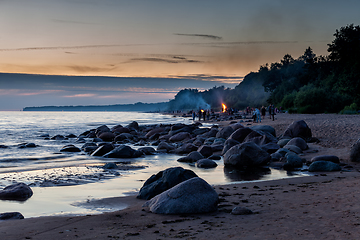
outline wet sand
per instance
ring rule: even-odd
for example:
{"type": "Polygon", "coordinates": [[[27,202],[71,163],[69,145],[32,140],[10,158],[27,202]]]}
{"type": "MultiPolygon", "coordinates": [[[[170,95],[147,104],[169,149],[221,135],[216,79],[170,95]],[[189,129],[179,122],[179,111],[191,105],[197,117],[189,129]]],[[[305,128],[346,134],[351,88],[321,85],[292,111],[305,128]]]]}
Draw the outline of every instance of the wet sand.
{"type": "MultiPolygon", "coordinates": [[[[321,142],[311,144],[309,152],[305,153],[305,158],[310,158],[316,155],[331,154],[339,156],[342,162],[349,164],[353,167],[340,172],[332,173],[320,173],[310,177],[301,177],[278,180],[215,186],[220,198],[219,210],[215,213],[187,215],[160,215],[151,213],[141,206],[146,201],[137,199],[133,196],[100,200],[97,204],[127,204],[128,208],[117,212],[77,217],[44,217],[0,222],[0,233],[1,239],[169,239],[173,238],[196,239],[357,239],[360,235],[360,208],[357,203],[360,196],[359,186],[360,182],[359,164],[349,162],[349,151],[352,145],[360,136],[359,128],[360,116],[336,115],[331,114],[309,115],[298,115],[278,114],[275,121],[264,118],[261,124],[274,126],[279,136],[293,120],[305,120],[312,130],[313,136],[318,138],[321,142]],[[250,215],[232,215],[228,213],[236,206],[247,207],[255,213],[250,215]],[[319,150],[314,154],[311,150],[319,150]]],[[[229,124],[224,121],[220,124],[229,124]]]]}

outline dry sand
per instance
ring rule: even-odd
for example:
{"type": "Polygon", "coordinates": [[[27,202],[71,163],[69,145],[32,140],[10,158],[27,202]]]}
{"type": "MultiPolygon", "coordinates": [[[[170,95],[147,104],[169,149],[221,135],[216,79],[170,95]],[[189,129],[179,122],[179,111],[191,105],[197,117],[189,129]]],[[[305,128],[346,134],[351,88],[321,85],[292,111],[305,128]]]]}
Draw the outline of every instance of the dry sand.
{"type": "Polygon", "coordinates": [[[275,122],[265,117],[261,124],[272,125],[280,135],[293,120],[305,120],[312,130],[313,136],[320,139],[320,143],[310,145],[310,150],[320,150],[316,153],[306,153],[304,157],[309,158],[315,155],[332,154],[339,156],[343,162],[348,163],[352,165],[351,171],[344,171],[333,173],[319,174],[309,177],[300,177],[270,181],[214,186],[220,197],[219,211],[213,213],[188,215],[160,215],[151,213],[141,207],[145,201],[137,199],[133,196],[122,198],[105,199],[105,202],[121,202],[130,205],[127,209],[116,212],[90,216],[72,217],[44,217],[20,220],[5,221],[0,223],[0,239],[52,239],[169,239],[173,238],[194,239],[360,239],[360,207],[357,201],[360,197],[360,181],[359,164],[349,163],[349,150],[351,146],[360,136],[360,116],[336,115],[330,114],[308,115],[299,115],[277,114],[275,122]],[[246,207],[252,210],[255,214],[247,215],[232,215],[228,213],[236,206],[246,207]]]}

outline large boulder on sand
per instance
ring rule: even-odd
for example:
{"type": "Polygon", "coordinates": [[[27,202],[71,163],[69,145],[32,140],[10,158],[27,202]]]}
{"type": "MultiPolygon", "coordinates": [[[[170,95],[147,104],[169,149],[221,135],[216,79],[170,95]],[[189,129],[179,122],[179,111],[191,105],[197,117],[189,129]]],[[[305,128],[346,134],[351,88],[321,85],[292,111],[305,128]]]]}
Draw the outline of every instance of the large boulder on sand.
{"type": "Polygon", "coordinates": [[[214,189],[204,180],[200,178],[196,177],[179,184],[172,188],[156,196],[150,200],[146,202],[143,206],[148,207],[151,212],[159,214],[188,214],[203,213],[212,212],[217,210],[218,199],[218,195],[214,189]]]}
{"type": "Polygon", "coordinates": [[[182,182],[192,178],[197,177],[197,176],[193,171],[185,169],[181,167],[172,167],[174,168],[169,168],[163,171],[161,171],[155,175],[153,175],[144,183],[137,196],[137,198],[144,199],[148,200],[161,193],[169,189],[182,182]]]}
{"type": "Polygon", "coordinates": [[[232,166],[241,168],[252,167],[257,167],[262,166],[268,163],[271,159],[270,154],[269,154],[258,146],[258,145],[252,142],[246,142],[241,144],[237,145],[234,146],[227,151],[224,156],[224,165],[227,166],[232,166]]]}
{"type": "Polygon", "coordinates": [[[327,172],[336,171],[340,171],[341,169],[340,165],[337,164],[329,161],[315,161],[317,162],[313,162],[309,167],[309,172],[327,172]]]}
{"type": "Polygon", "coordinates": [[[357,141],[352,147],[350,151],[350,160],[353,162],[360,162],[360,139],[357,140],[357,141]]]}
{"type": "Polygon", "coordinates": [[[308,126],[304,120],[298,120],[300,121],[295,121],[291,124],[288,127],[285,131],[283,135],[284,138],[290,137],[291,138],[300,137],[304,139],[305,140],[311,139],[312,137],[311,129],[308,126]]]}
{"type": "Polygon", "coordinates": [[[299,147],[302,151],[303,149],[303,151],[308,149],[309,148],[306,142],[303,138],[297,137],[294,138],[290,140],[289,141],[285,146],[288,145],[293,145],[299,147]]]}
{"type": "Polygon", "coordinates": [[[312,162],[321,161],[329,161],[335,163],[340,163],[340,161],[339,157],[338,157],[334,155],[319,155],[321,156],[317,156],[313,157],[310,161],[312,162]]]}
{"type": "Polygon", "coordinates": [[[28,186],[24,183],[19,183],[11,185],[10,185],[6,187],[2,190],[0,192],[0,200],[9,200],[24,201],[31,197],[33,194],[33,192],[29,186],[28,186]]]}

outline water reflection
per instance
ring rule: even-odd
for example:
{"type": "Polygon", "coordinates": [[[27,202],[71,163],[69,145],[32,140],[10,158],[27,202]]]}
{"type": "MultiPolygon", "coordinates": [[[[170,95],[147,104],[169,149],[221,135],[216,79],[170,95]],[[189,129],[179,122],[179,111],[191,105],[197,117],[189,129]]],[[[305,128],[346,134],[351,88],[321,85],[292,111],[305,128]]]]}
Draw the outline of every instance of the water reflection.
{"type": "Polygon", "coordinates": [[[224,167],[224,173],[227,180],[232,182],[243,181],[248,181],[261,180],[266,175],[272,174],[271,173],[271,169],[269,168],[260,168],[244,169],[240,169],[229,167],[224,167]]]}

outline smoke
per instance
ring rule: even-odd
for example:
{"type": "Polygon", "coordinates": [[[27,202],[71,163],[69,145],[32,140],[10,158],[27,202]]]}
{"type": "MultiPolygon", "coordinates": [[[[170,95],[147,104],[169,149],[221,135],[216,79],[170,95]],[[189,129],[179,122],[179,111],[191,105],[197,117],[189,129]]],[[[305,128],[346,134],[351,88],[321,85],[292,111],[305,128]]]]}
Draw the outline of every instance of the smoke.
{"type": "Polygon", "coordinates": [[[170,101],[169,110],[189,110],[206,109],[210,109],[211,107],[203,98],[197,90],[185,89],[186,90],[181,90],[175,97],[175,99],[170,101]]]}

